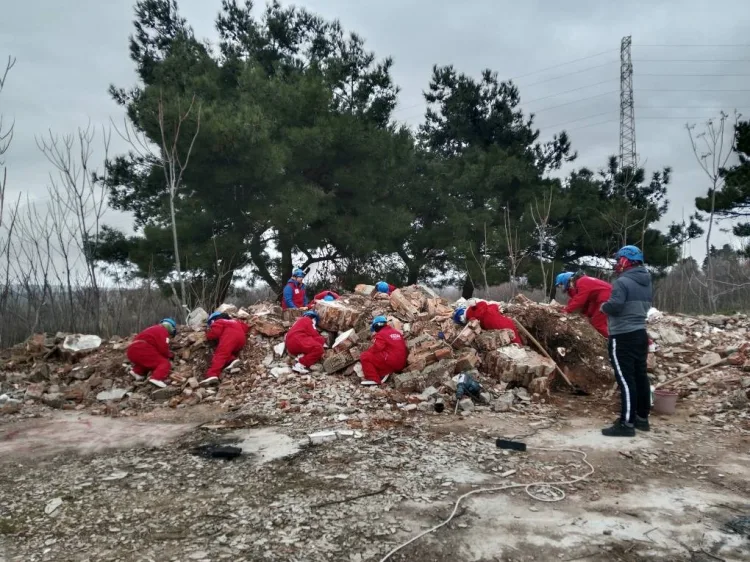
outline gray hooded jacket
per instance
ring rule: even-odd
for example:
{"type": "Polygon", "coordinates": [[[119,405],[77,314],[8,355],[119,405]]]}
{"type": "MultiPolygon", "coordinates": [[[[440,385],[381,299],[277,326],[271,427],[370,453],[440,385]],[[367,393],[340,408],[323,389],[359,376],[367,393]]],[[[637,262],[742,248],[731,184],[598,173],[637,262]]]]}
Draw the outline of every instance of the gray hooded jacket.
{"type": "Polygon", "coordinates": [[[652,290],[651,277],[647,269],[641,265],[623,272],[614,282],[610,299],[601,306],[601,310],[608,316],[608,329],[610,336],[618,335],[646,329],[646,323],[647,315],[652,303],[652,290]]]}

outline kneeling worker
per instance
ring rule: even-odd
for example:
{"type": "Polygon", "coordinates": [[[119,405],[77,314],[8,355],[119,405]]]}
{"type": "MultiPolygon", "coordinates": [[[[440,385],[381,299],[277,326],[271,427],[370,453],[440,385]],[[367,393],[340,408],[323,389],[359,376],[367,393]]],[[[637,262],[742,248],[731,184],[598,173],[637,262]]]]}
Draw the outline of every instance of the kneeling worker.
{"type": "Polygon", "coordinates": [[[165,318],[158,325],[152,326],[139,333],[128,347],[126,354],[132,365],[131,374],[136,380],[142,380],[147,373],[151,372],[148,382],[160,388],[166,387],[171,365],[170,360],[174,355],[169,348],[169,338],[176,336],[176,322],[170,318],[165,318]]]}
{"type": "Polygon", "coordinates": [[[558,275],[555,280],[555,284],[559,287],[569,296],[569,300],[564,309],[564,313],[572,313],[580,311],[583,315],[589,319],[589,323],[604,337],[608,338],[607,317],[601,310],[601,305],[609,300],[613,286],[605,281],[578,273],[565,272],[558,275]]]}
{"type": "Polygon", "coordinates": [[[239,320],[231,319],[227,314],[216,312],[209,316],[207,321],[208,329],[206,336],[207,341],[217,341],[218,344],[214,352],[210,366],[204,378],[200,384],[206,386],[220,383],[221,371],[231,369],[239,364],[239,360],[236,356],[245,345],[249,328],[247,324],[239,320]]]}
{"type": "Polygon", "coordinates": [[[454,322],[461,325],[466,325],[470,320],[477,319],[480,323],[482,330],[511,330],[514,335],[512,342],[519,345],[523,345],[514,321],[510,318],[501,314],[498,304],[489,304],[483,301],[480,301],[467,309],[462,307],[455,310],[453,316],[454,322]]]}
{"type": "Polygon", "coordinates": [[[319,319],[319,315],[313,311],[306,311],[293,325],[285,337],[285,342],[286,348],[290,355],[295,356],[302,355],[291,369],[296,372],[302,374],[308,373],[311,366],[319,361],[324,356],[324,348],[326,341],[324,337],[317,332],[317,323],[319,319]]]}
{"type": "Polygon", "coordinates": [[[314,301],[332,301],[337,300],[341,297],[336,293],[330,290],[326,290],[319,293],[314,296],[314,301]]]}
{"type": "Polygon", "coordinates": [[[281,305],[283,310],[299,308],[304,308],[308,306],[308,298],[306,292],[306,286],[304,282],[305,273],[302,269],[296,268],[293,272],[291,277],[284,288],[282,294],[281,305]]]}
{"type": "Polygon", "coordinates": [[[381,293],[389,295],[396,290],[396,287],[384,281],[379,281],[376,285],[376,289],[377,293],[381,293]]]}
{"type": "Polygon", "coordinates": [[[373,345],[362,353],[360,357],[364,378],[361,385],[379,385],[385,382],[392,373],[400,371],[406,367],[408,354],[406,343],[401,333],[387,324],[387,319],[383,316],[377,316],[372,321],[370,330],[374,337],[373,345]]]}

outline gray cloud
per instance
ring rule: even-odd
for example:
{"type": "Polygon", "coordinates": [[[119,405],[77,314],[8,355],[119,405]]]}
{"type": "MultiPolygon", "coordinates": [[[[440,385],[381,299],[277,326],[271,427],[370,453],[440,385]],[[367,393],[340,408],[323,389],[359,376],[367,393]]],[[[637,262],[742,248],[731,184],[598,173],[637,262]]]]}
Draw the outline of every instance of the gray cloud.
{"type": "MultiPolygon", "coordinates": [[[[684,124],[737,108],[750,115],[750,92],[711,92],[698,90],[750,89],[750,76],[665,76],[669,74],[750,74],[750,47],[698,47],[694,45],[738,44],[747,43],[746,0],[720,0],[708,4],[698,0],[643,0],[620,4],[591,0],[565,3],[549,0],[503,3],[492,0],[476,0],[462,6],[428,0],[365,2],[342,0],[309,0],[297,3],[325,17],[340,19],[345,27],[362,35],[381,58],[390,55],[395,59],[394,78],[403,90],[395,117],[413,126],[420,122],[424,109],[421,93],[427,85],[433,64],[453,64],[461,71],[475,75],[484,68],[496,70],[503,79],[517,77],[525,111],[534,112],[543,138],[567,128],[580,155],[576,166],[602,167],[608,155],[618,153],[619,81],[619,45],[622,35],[632,35],[635,73],[636,127],[638,152],[649,171],[669,165],[675,170],[669,195],[673,205],[666,222],[691,214],[694,197],[704,191],[707,184],[692,156],[684,124]],[[604,53],[570,65],[565,62],[604,53]],[[646,47],[667,44],[691,47],[646,47]],[[679,58],[693,62],[662,62],[679,58]],[[742,59],[746,62],[720,62],[727,59],[742,59]]],[[[107,93],[108,84],[133,85],[136,76],[128,54],[127,36],[132,32],[132,1],[81,2],[73,12],[68,5],[46,0],[9,3],[3,8],[0,55],[13,54],[19,59],[0,98],[0,111],[16,120],[16,137],[8,156],[9,196],[22,191],[44,199],[50,166],[36,147],[34,137],[46,132],[69,133],[90,121],[98,125],[123,116],[107,93]]],[[[221,3],[202,0],[181,0],[181,10],[198,35],[216,41],[213,23],[221,3]]],[[[109,221],[121,226],[130,225],[127,217],[112,214],[109,221]]],[[[114,138],[112,150],[124,151],[124,143],[114,138]]],[[[693,243],[693,253],[700,257],[702,243],[693,243]]]]}

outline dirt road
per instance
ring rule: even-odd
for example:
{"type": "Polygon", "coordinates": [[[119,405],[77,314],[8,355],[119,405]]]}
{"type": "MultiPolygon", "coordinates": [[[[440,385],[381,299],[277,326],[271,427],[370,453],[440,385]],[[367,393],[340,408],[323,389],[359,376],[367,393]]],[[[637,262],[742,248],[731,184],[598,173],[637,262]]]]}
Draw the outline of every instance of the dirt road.
{"type": "Polygon", "coordinates": [[[709,422],[683,415],[654,419],[654,431],[631,440],[605,439],[598,430],[607,420],[591,411],[587,417],[559,414],[573,409],[558,406],[547,415],[487,414],[462,417],[416,414],[411,423],[375,430],[351,432],[345,420],[322,419],[316,428],[344,430],[336,440],[313,445],[297,423],[269,426],[247,414],[232,429],[218,430],[209,412],[164,411],[163,419],[119,419],[61,414],[0,425],[0,561],[164,561],[219,560],[377,562],[393,548],[449,517],[456,498],[467,491],[512,483],[568,480],[588,471],[579,453],[535,450],[531,447],[575,449],[586,453],[595,473],[573,486],[560,486],[567,496],[559,502],[536,501],[521,488],[490,494],[478,494],[461,503],[451,523],[395,553],[389,560],[469,562],[551,560],[674,560],[711,561],[750,560],[750,538],[730,529],[743,516],[750,516],[750,432],[730,432],[709,422]],[[246,453],[235,461],[209,460],[190,453],[194,445],[209,442],[237,442],[246,453]],[[495,448],[495,437],[524,436],[529,452],[513,453],[495,448]]]}

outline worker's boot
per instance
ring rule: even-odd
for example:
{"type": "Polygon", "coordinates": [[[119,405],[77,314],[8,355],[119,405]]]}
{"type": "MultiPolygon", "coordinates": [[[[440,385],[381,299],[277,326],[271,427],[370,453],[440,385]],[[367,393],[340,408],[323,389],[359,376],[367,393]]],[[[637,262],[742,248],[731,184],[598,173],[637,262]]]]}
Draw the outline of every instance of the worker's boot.
{"type": "Polygon", "coordinates": [[[621,437],[635,437],[635,428],[633,425],[624,423],[622,421],[618,420],[610,427],[601,430],[601,432],[604,436],[621,437]]]}
{"type": "Polygon", "coordinates": [[[650,431],[650,426],[648,418],[641,418],[637,416],[634,425],[635,429],[637,430],[646,432],[650,431]]]}

